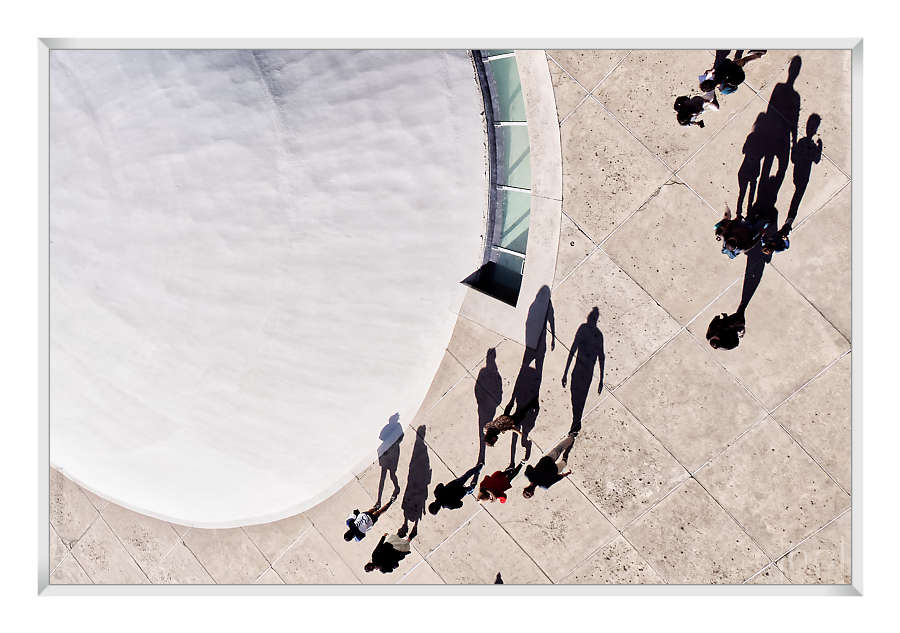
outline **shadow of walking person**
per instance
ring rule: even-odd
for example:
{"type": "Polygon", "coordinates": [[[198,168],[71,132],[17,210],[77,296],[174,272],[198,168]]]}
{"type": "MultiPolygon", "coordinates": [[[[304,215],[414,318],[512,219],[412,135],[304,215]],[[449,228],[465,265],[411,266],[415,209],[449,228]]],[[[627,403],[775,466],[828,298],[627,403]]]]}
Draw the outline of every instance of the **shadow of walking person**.
{"type": "Polygon", "coordinates": [[[822,119],[818,114],[814,113],[809,116],[806,126],[806,136],[797,141],[792,147],[791,160],[794,165],[793,176],[794,191],[787,216],[781,230],[782,235],[786,235],[790,232],[793,222],[796,217],[800,203],[809,183],[813,164],[818,164],[822,159],[823,146],[821,138],[814,141],[813,137],[817,132],[822,119]]]}
{"type": "Polygon", "coordinates": [[[748,135],[742,148],[743,161],[738,171],[738,181],[739,189],[737,201],[737,217],[741,216],[745,194],[747,194],[747,208],[751,207],[755,199],[757,183],[761,169],[761,162],[765,154],[765,143],[761,136],[765,133],[765,113],[759,113],[750,134],[748,135]]]}
{"type": "Polygon", "coordinates": [[[426,425],[421,425],[417,429],[404,493],[401,504],[404,516],[404,523],[398,532],[398,536],[405,537],[411,522],[414,530],[419,520],[424,514],[432,473],[427,446],[424,439],[426,431],[426,425]]]}
{"type": "Polygon", "coordinates": [[[550,337],[550,351],[555,350],[555,318],[549,286],[543,285],[538,291],[528,310],[525,326],[525,349],[510,399],[504,410],[505,415],[511,415],[517,419],[520,433],[518,438],[512,437],[510,452],[510,463],[514,463],[517,441],[525,450],[525,459],[530,458],[531,442],[528,438],[529,433],[533,430],[539,409],[537,402],[541,387],[544,363],[547,351],[547,334],[549,329],[550,337]]]}
{"type": "Polygon", "coordinates": [[[573,418],[569,433],[576,434],[580,431],[585,404],[593,377],[594,365],[599,365],[599,375],[598,394],[603,391],[605,358],[603,335],[597,326],[600,310],[595,306],[587,316],[586,322],[581,324],[576,332],[568,356],[562,380],[562,386],[566,388],[569,369],[574,356],[575,362],[572,369],[571,392],[571,398],[573,418]]]}
{"type": "Polygon", "coordinates": [[[400,451],[400,442],[403,436],[403,429],[399,422],[399,414],[395,413],[389,418],[389,422],[382,428],[379,434],[379,438],[382,442],[378,450],[379,455],[378,460],[381,470],[378,489],[377,500],[379,506],[382,502],[385,479],[388,474],[394,486],[393,495],[399,494],[400,488],[397,473],[400,451]]]}
{"type": "Polygon", "coordinates": [[[543,285],[539,290],[529,309],[526,319],[525,328],[525,349],[522,361],[522,367],[527,366],[534,362],[538,377],[538,389],[543,371],[543,365],[547,350],[547,343],[546,336],[549,328],[551,337],[550,344],[551,351],[555,349],[556,334],[555,329],[555,319],[549,286],[543,285]]]}
{"type": "Polygon", "coordinates": [[[789,65],[787,81],[776,84],[772,91],[765,117],[766,132],[764,136],[765,150],[760,178],[764,180],[770,176],[773,162],[777,157],[778,167],[775,176],[775,185],[776,195],[786,175],[791,147],[797,142],[800,106],[801,102],[800,96],[793,87],[802,65],[801,56],[794,56],[789,65]]]}
{"type": "Polygon", "coordinates": [[[478,417],[478,427],[479,451],[476,463],[484,463],[485,457],[484,425],[493,420],[499,403],[502,399],[502,380],[496,362],[496,348],[487,349],[485,366],[481,368],[476,379],[474,390],[477,405],[478,417]]]}

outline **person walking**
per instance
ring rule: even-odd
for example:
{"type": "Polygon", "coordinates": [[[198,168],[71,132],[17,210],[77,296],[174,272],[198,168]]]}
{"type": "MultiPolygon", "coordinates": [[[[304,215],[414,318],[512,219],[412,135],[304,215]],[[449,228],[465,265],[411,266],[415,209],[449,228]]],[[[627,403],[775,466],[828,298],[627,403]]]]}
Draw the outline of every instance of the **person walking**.
{"type": "Polygon", "coordinates": [[[345,521],[348,528],[344,535],[344,540],[349,542],[350,540],[361,541],[365,536],[366,532],[372,528],[379,518],[390,506],[397,497],[396,492],[390,499],[388,503],[383,507],[377,504],[372,508],[364,512],[354,509],[345,521]]]}
{"type": "Polygon", "coordinates": [[[507,499],[506,491],[512,487],[511,483],[514,478],[519,472],[524,464],[524,460],[515,466],[511,464],[507,469],[501,471],[497,471],[483,479],[479,487],[479,491],[476,498],[480,502],[491,502],[498,501],[501,503],[505,503],[507,499]]]}
{"type": "Polygon", "coordinates": [[[572,474],[571,471],[565,471],[567,460],[577,433],[570,433],[562,439],[552,450],[540,459],[534,467],[528,465],[525,470],[525,475],[531,483],[523,491],[523,496],[531,499],[537,486],[546,489],[562,479],[572,474]]]}
{"type": "Polygon", "coordinates": [[[417,525],[405,539],[397,534],[384,534],[372,553],[370,562],[365,564],[364,570],[368,573],[377,569],[383,573],[391,573],[398,567],[400,562],[410,553],[411,549],[410,541],[417,535],[417,525]]]}
{"type": "Polygon", "coordinates": [[[517,435],[521,435],[521,422],[531,411],[538,408],[538,396],[536,395],[523,407],[517,408],[516,412],[511,416],[510,414],[514,401],[511,400],[504,413],[485,425],[483,429],[484,440],[487,445],[493,447],[501,434],[507,431],[510,431],[517,435]]]}
{"type": "Polygon", "coordinates": [[[434,492],[435,500],[429,504],[428,509],[432,515],[436,515],[441,508],[452,509],[458,509],[463,507],[463,498],[467,495],[473,493],[477,485],[478,476],[483,465],[479,463],[461,476],[446,484],[440,483],[435,487],[434,492]],[[471,477],[472,480],[471,484],[466,485],[466,481],[471,477]]]}
{"type": "Polygon", "coordinates": [[[702,96],[696,96],[692,97],[684,96],[678,96],[674,104],[674,108],[676,112],[676,118],[679,124],[683,126],[697,125],[702,128],[706,125],[699,117],[708,109],[719,110],[717,102],[709,100],[702,96]]]}
{"type": "Polygon", "coordinates": [[[707,70],[700,77],[700,90],[705,93],[714,92],[717,86],[722,95],[727,95],[735,92],[745,79],[745,73],[743,68],[748,62],[762,57],[767,51],[762,50],[758,51],[751,51],[747,56],[741,56],[742,51],[736,51],[733,61],[727,58],[727,54],[712,68],[707,70]]]}

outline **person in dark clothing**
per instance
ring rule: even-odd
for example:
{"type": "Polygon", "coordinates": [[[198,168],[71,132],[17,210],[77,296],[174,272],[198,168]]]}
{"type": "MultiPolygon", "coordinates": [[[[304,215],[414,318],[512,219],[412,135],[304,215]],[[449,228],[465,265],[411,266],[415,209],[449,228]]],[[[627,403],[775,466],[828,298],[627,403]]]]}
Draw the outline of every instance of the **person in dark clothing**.
{"type": "Polygon", "coordinates": [[[769,223],[768,214],[759,213],[760,204],[754,208],[754,213],[746,219],[739,216],[732,218],[732,213],[726,202],[726,210],[722,219],[714,226],[716,239],[723,242],[722,253],[727,255],[731,259],[742,253],[750,250],[760,242],[769,223]]]}
{"type": "Polygon", "coordinates": [[[441,508],[452,509],[460,509],[463,505],[463,498],[467,495],[473,493],[476,487],[479,473],[484,464],[478,464],[472,468],[461,476],[446,484],[440,483],[435,487],[434,492],[435,500],[429,504],[428,509],[432,515],[436,515],[441,508]],[[470,477],[472,478],[471,484],[465,484],[470,477]]]}
{"type": "Polygon", "coordinates": [[[390,573],[396,569],[400,563],[411,551],[410,541],[418,534],[415,526],[407,538],[403,538],[396,534],[384,534],[372,553],[371,561],[365,564],[364,569],[367,573],[377,569],[383,573],[390,573]]]}
{"type": "Polygon", "coordinates": [[[511,465],[503,471],[497,471],[483,479],[479,487],[479,491],[476,498],[480,502],[491,502],[498,501],[501,503],[505,503],[507,499],[506,491],[512,487],[511,482],[521,469],[524,462],[520,462],[516,466],[511,465]]]}
{"type": "Polygon", "coordinates": [[[709,325],[706,335],[709,344],[715,349],[721,349],[730,350],[735,348],[739,345],[740,339],[745,334],[745,324],[744,309],[740,307],[738,311],[731,315],[724,313],[715,317],[709,325]]]}
{"type": "Polygon", "coordinates": [[[521,430],[520,426],[522,421],[530,412],[538,407],[538,397],[536,394],[524,407],[520,407],[513,415],[509,415],[515,401],[511,400],[503,414],[484,425],[483,431],[485,443],[489,446],[493,447],[501,434],[507,431],[511,431],[515,434],[520,434],[521,430]]]}
{"type": "Polygon", "coordinates": [[[530,465],[525,468],[525,475],[531,483],[523,491],[523,496],[531,499],[537,486],[546,489],[567,476],[571,475],[571,471],[564,472],[569,453],[574,443],[576,433],[570,433],[565,437],[554,448],[538,461],[534,468],[530,465]]]}
{"type": "Polygon", "coordinates": [[[699,118],[706,109],[718,109],[718,105],[714,101],[710,101],[701,96],[687,97],[689,96],[679,96],[674,103],[674,108],[676,112],[676,118],[679,124],[683,126],[697,125],[702,128],[706,124],[699,118]]]}
{"type": "Polygon", "coordinates": [[[741,56],[742,51],[737,51],[733,60],[727,58],[727,54],[712,68],[706,71],[700,78],[700,89],[706,93],[713,91],[718,87],[721,93],[725,95],[735,92],[740,84],[745,81],[745,73],[743,67],[746,63],[764,55],[767,51],[752,51],[746,56],[741,56]]]}

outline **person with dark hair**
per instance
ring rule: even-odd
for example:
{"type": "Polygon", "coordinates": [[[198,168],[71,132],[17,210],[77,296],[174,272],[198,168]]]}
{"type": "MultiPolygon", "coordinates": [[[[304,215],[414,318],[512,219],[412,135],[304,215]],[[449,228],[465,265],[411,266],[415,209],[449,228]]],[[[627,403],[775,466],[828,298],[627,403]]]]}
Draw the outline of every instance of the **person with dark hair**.
{"type": "Polygon", "coordinates": [[[372,553],[370,562],[365,564],[364,569],[367,573],[377,569],[383,573],[391,573],[398,567],[400,562],[410,553],[411,549],[410,541],[417,535],[417,527],[414,527],[408,537],[404,538],[396,534],[384,534],[372,553]]]}
{"type": "Polygon", "coordinates": [[[697,125],[702,128],[706,124],[699,118],[705,110],[710,109],[718,110],[718,106],[717,102],[708,100],[702,96],[696,96],[692,97],[684,96],[680,96],[675,99],[674,107],[678,123],[683,126],[697,125]]]}
{"type": "Polygon", "coordinates": [[[510,431],[517,435],[521,434],[520,426],[523,419],[527,416],[529,412],[538,408],[538,397],[536,394],[524,407],[518,408],[516,412],[511,416],[510,414],[514,401],[511,400],[503,414],[484,425],[483,430],[485,445],[493,447],[501,434],[507,431],[510,431]]]}
{"type": "Polygon", "coordinates": [[[524,463],[524,459],[514,466],[512,464],[503,471],[497,471],[483,479],[479,487],[479,491],[476,498],[479,502],[491,502],[498,501],[501,503],[505,503],[507,499],[506,491],[512,487],[511,482],[521,469],[524,463]]]}
{"type": "Polygon", "coordinates": [[[523,496],[531,499],[537,486],[546,489],[562,479],[572,474],[571,471],[564,472],[569,453],[573,445],[577,433],[571,432],[562,439],[553,449],[540,459],[534,467],[528,465],[525,470],[525,475],[531,483],[523,491],[523,496]]]}
{"type": "Polygon", "coordinates": [[[363,539],[367,531],[372,528],[377,521],[379,516],[385,512],[397,497],[395,493],[384,507],[377,503],[373,508],[361,513],[358,509],[354,509],[345,521],[348,528],[344,535],[344,540],[348,542],[352,540],[359,541],[363,539]]]}
{"type": "Polygon", "coordinates": [[[746,56],[741,56],[742,51],[736,51],[733,61],[727,58],[727,54],[712,68],[706,71],[700,77],[700,90],[706,93],[714,92],[717,87],[723,95],[731,94],[737,90],[739,85],[744,82],[745,78],[743,67],[746,63],[764,55],[767,51],[752,51],[746,56]]]}
{"type": "Polygon", "coordinates": [[[762,220],[745,219],[740,216],[733,218],[731,210],[726,202],[726,211],[721,220],[715,225],[714,230],[717,241],[723,242],[722,253],[733,259],[738,255],[751,249],[760,243],[768,223],[762,220]]]}
{"type": "Polygon", "coordinates": [[[440,483],[435,487],[434,492],[435,500],[429,504],[428,509],[432,515],[436,515],[441,508],[452,509],[460,509],[463,505],[463,499],[466,495],[474,493],[477,483],[477,479],[483,464],[479,463],[461,476],[446,484],[440,483]],[[471,477],[472,480],[471,484],[466,485],[466,481],[471,477]]]}
{"type": "Polygon", "coordinates": [[[715,316],[709,325],[706,335],[709,344],[715,349],[721,349],[730,350],[737,347],[745,332],[745,324],[744,309],[742,306],[739,310],[730,316],[725,313],[715,316]]]}

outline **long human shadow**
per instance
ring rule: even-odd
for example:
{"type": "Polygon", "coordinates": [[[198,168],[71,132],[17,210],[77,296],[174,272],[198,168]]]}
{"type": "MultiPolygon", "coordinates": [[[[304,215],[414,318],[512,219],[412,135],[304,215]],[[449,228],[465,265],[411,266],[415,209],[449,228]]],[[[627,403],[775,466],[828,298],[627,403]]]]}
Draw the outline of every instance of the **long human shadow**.
{"type": "Polygon", "coordinates": [[[738,171],[739,190],[737,204],[739,215],[746,193],[747,205],[746,221],[760,237],[758,242],[746,249],[746,263],[740,303],[734,314],[714,318],[707,332],[707,338],[712,346],[730,350],[736,347],[744,330],[746,310],[761,281],[766,265],[771,262],[773,251],[785,246],[784,241],[791,229],[811,176],[812,165],[820,163],[823,149],[821,139],[813,140],[822,119],[817,113],[811,114],[806,123],[806,136],[798,138],[799,115],[801,99],[794,86],[802,65],[801,56],[794,56],[790,62],[787,80],[774,86],[767,110],[759,114],[742,148],[744,159],[738,171]],[[780,229],[778,228],[779,212],[776,206],[778,195],[785,178],[789,162],[793,162],[793,177],[794,191],[786,217],[780,229]],[[775,174],[770,171],[776,160],[778,165],[775,174]]]}
{"type": "Polygon", "coordinates": [[[476,400],[478,416],[478,431],[479,451],[476,463],[484,464],[486,447],[484,437],[484,425],[493,420],[499,403],[502,399],[502,380],[496,362],[496,348],[487,349],[485,364],[479,372],[475,382],[474,393],[476,400]]]}
{"type": "Polygon", "coordinates": [[[572,367],[570,388],[573,417],[569,432],[576,433],[580,432],[585,404],[593,377],[594,366],[599,365],[599,377],[598,394],[602,392],[604,381],[605,356],[603,335],[597,325],[599,314],[599,308],[595,306],[588,314],[585,322],[581,324],[577,330],[570,348],[562,380],[562,386],[566,388],[568,372],[574,358],[575,363],[572,367]]]}
{"type": "Polygon", "coordinates": [[[432,471],[427,446],[425,442],[426,425],[419,425],[415,435],[415,442],[410,460],[406,486],[401,503],[404,516],[404,524],[397,533],[401,536],[405,536],[411,523],[415,529],[419,521],[424,515],[428,492],[432,477],[432,471]]]}
{"type": "Polygon", "coordinates": [[[519,437],[513,435],[510,447],[510,463],[515,464],[517,444],[521,444],[525,451],[524,459],[530,458],[532,444],[529,435],[534,428],[540,405],[535,401],[539,397],[543,375],[544,363],[547,351],[547,335],[549,330],[550,338],[550,349],[554,351],[556,338],[555,319],[549,286],[543,285],[538,291],[528,310],[525,326],[525,349],[510,399],[504,409],[504,414],[521,417],[519,437]],[[533,341],[533,346],[528,345],[533,341]]]}
{"type": "Polygon", "coordinates": [[[378,450],[378,460],[381,470],[378,489],[377,504],[381,506],[385,479],[389,475],[394,487],[393,494],[399,494],[400,488],[397,473],[400,451],[400,442],[403,436],[403,429],[399,422],[399,413],[394,413],[389,419],[388,423],[382,428],[379,434],[379,438],[382,442],[378,450]]]}
{"type": "Polygon", "coordinates": [[[739,190],[737,202],[737,213],[742,215],[745,194],[749,193],[746,206],[749,211],[755,203],[755,194],[758,189],[757,184],[769,180],[773,164],[777,161],[774,184],[776,197],[787,172],[792,147],[797,144],[798,124],[801,100],[794,86],[802,65],[801,56],[794,56],[790,62],[786,81],[776,84],[772,91],[766,111],[759,114],[750,133],[745,140],[742,150],[744,159],[738,171],[738,180],[739,190]]]}

